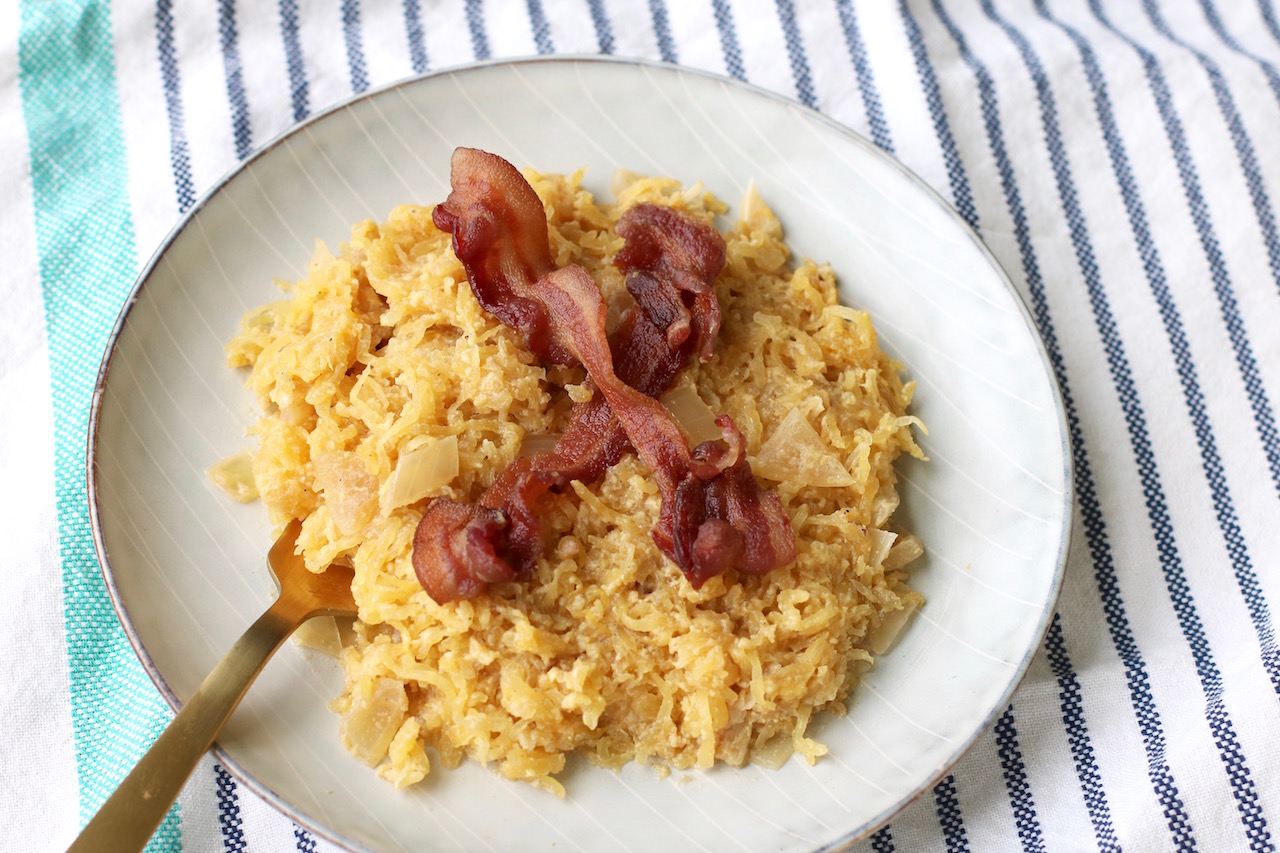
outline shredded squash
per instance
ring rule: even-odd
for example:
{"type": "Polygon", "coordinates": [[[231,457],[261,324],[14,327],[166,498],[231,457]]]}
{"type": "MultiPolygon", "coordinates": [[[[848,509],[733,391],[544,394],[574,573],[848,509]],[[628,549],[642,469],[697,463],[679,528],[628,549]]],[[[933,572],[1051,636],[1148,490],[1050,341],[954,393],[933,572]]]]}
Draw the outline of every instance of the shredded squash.
{"type": "MultiPolygon", "coordinates": [[[[547,368],[523,348],[517,335],[480,310],[458,261],[425,207],[397,207],[384,223],[362,222],[335,253],[322,246],[284,301],[250,313],[228,352],[262,402],[251,477],[275,523],[302,518],[301,550],[316,572],[339,558],[354,566],[359,619],[342,656],[346,688],[333,704],[348,748],[394,785],[413,784],[437,765],[449,769],[468,757],[494,766],[502,775],[563,793],[556,776],[573,750],[608,768],[636,760],[659,771],[759,761],[775,766],[794,753],[812,763],[826,751],[806,733],[814,712],[843,713],[845,697],[919,602],[903,567],[921,552],[918,539],[889,532],[897,499],[893,461],[902,453],[920,456],[907,411],[914,387],[880,348],[869,317],[838,305],[833,271],[807,260],[793,265],[778,221],[752,188],[726,238],[728,263],[715,285],[723,322],[713,359],[692,365],[663,400],[694,442],[719,438],[714,416],[729,413],[742,431],[754,471],[775,484],[797,535],[797,560],[762,577],[740,577],[731,570],[695,591],[650,538],[661,498],[647,468],[630,452],[597,483],[574,483],[549,499],[543,523],[549,546],[531,581],[496,585],[476,599],[437,604],[419,587],[410,560],[415,525],[432,496],[473,501],[516,456],[549,447],[563,429],[572,401],[593,393],[582,369],[547,368]]],[[[709,221],[727,208],[703,189],[662,178],[618,177],[616,204],[601,204],[580,186],[580,176],[528,174],[546,209],[554,261],[580,264],[597,279],[613,318],[630,299],[611,259],[623,243],[613,230],[622,209],[641,200],[669,205],[709,221]]]]}

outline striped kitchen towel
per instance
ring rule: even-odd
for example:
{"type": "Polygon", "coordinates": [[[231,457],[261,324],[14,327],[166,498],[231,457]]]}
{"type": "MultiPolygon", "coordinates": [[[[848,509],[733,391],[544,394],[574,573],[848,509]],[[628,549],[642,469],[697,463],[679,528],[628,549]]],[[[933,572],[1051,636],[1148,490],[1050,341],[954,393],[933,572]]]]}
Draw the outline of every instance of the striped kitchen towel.
{"type": "MultiPolygon", "coordinates": [[[[0,161],[4,303],[0,327],[0,542],[6,546],[0,643],[0,796],[5,850],[62,850],[168,719],[168,710],[136,661],[109,604],[92,545],[85,488],[86,428],[94,378],[107,336],[140,267],[176,221],[222,175],[286,128],[346,97],[415,74],[478,60],[550,53],[599,53],[650,58],[709,70],[778,91],[859,131],[922,176],[983,236],[1030,308],[1065,403],[1076,479],[1073,543],[1059,608],[1024,684],[979,744],[941,782],[861,845],[860,850],[1275,850],[1280,827],[1280,670],[1270,602],[1280,602],[1280,449],[1273,399],[1280,396],[1280,147],[1280,20],[1272,0],[350,0],[327,2],[18,0],[0,9],[0,161]]],[[[161,851],[319,851],[336,849],[275,811],[206,758],[151,844],[161,851]]]]}

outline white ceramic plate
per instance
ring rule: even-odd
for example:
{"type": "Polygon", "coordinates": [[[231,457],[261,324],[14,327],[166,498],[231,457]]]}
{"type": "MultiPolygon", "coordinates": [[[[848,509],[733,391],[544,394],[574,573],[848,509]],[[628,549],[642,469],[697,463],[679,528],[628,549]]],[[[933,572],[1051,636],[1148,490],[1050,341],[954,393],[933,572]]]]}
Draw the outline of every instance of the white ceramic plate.
{"type": "Polygon", "coordinates": [[[89,479],[99,553],[127,633],[170,705],[183,701],[275,593],[264,559],[272,535],[262,506],[232,504],[201,473],[211,463],[247,446],[255,405],[240,376],[224,366],[223,348],[247,308],[280,298],[272,279],[299,277],[318,237],[336,246],[362,218],[382,219],[399,202],[435,203],[447,194],[449,154],[458,144],[484,148],[545,172],[589,166],[587,185],[603,197],[615,167],[700,181],[734,206],[753,179],[779,216],[797,253],[833,263],[847,304],[870,311],[886,348],[918,382],[915,411],[931,428],[922,444],[932,461],[901,465],[904,525],[922,536],[929,554],[914,567],[913,584],[929,602],[898,644],[857,689],[848,717],[821,719],[811,730],[831,751],[814,768],[795,758],[779,771],[719,769],[665,780],[632,765],[619,774],[571,762],[564,801],[475,765],[433,773],[417,788],[398,793],[342,750],[327,702],[341,689],[337,667],[287,645],[269,665],[218,742],[220,758],[249,785],[299,822],[333,841],[371,850],[816,849],[839,847],[866,835],[941,776],[1003,710],[1045,631],[1062,577],[1069,517],[1070,475],[1062,411],[1042,348],[1023,306],[995,260],[947,205],[901,165],[852,132],[790,101],[732,81],[664,65],[565,58],[468,67],[401,84],[341,105],[281,138],[230,176],[183,221],[145,270],[115,333],[95,406],[89,479]]]}

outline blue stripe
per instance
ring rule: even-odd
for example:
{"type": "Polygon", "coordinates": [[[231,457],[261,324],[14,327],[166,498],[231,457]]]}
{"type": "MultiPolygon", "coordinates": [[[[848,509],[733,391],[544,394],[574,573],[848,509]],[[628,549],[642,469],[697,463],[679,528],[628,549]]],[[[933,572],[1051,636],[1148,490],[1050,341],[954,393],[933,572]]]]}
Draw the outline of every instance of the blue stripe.
{"type": "MultiPolygon", "coordinates": [[[[1217,521],[1259,641],[1264,664],[1276,691],[1280,693],[1280,652],[1277,648],[1269,608],[1256,577],[1229,490],[1198,377],[1179,314],[1167,284],[1166,275],[1150,232],[1147,218],[1119,131],[1100,67],[1093,51],[1076,30],[1051,18],[1038,0],[1042,15],[1055,23],[1071,37],[1080,51],[1107,147],[1151,289],[1156,299],[1175,358],[1187,406],[1195,428],[1203,468],[1211,490],[1217,521]]],[[[1239,312],[1218,239],[1210,222],[1196,169],[1166,81],[1154,56],[1112,26],[1095,6],[1100,21],[1139,53],[1173,151],[1188,204],[1208,262],[1214,287],[1261,434],[1270,436],[1274,450],[1276,431],[1270,407],[1239,312]]],[[[1272,455],[1273,472],[1277,471],[1280,459],[1272,455]]]]}
{"type": "MultiPolygon", "coordinates": [[[[1255,425],[1266,453],[1274,487],[1280,495],[1280,438],[1243,324],[1218,240],[1212,230],[1193,161],[1167,85],[1155,56],[1112,25],[1095,3],[1094,14],[1111,31],[1131,46],[1140,56],[1174,151],[1190,209],[1209,263],[1217,295],[1254,416],[1255,425]]],[[[1195,52],[1209,75],[1220,109],[1236,148],[1266,247],[1273,278],[1280,287],[1280,243],[1273,214],[1258,170],[1254,151],[1224,80],[1214,64],[1202,54],[1195,52]]],[[[1149,4],[1147,11],[1157,29],[1168,38],[1186,49],[1192,50],[1172,35],[1149,4]]],[[[1280,675],[1273,666],[1270,670],[1275,687],[1280,691],[1280,675]]]]}
{"type": "MultiPolygon", "coordinates": [[[[1051,360],[1068,415],[1077,471],[1084,474],[1082,505],[1088,500],[1097,508],[1083,440],[1076,425],[1075,413],[1064,367],[1047,307],[1037,258],[1032,244],[1027,216],[1004,140],[999,114],[999,106],[993,79],[985,66],[971,51],[965,38],[942,6],[934,0],[935,12],[957,46],[962,59],[974,74],[978,85],[980,107],[989,146],[1001,180],[1001,185],[1012,221],[1028,288],[1031,293],[1037,323],[1051,360]]],[[[1087,807],[1096,832],[1100,824],[1110,825],[1110,812],[1105,796],[1099,784],[1095,796],[1090,796],[1091,781],[1081,774],[1080,779],[1087,807]]],[[[1081,716],[1077,737],[1081,739],[1080,748],[1092,759],[1092,746],[1081,716]]],[[[1067,674],[1075,678],[1067,663],[1067,674]]]]}
{"type": "Polygon", "coordinates": [[[720,39],[722,51],[725,58],[727,72],[730,76],[740,80],[746,80],[741,53],[737,40],[735,27],[731,10],[726,0],[712,0],[713,13],[720,39]]]}
{"type": "Polygon", "coordinates": [[[1009,706],[996,723],[994,730],[996,739],[997,751],[1010,800],[1018,836],[1026,853],[1043,853],[1045,849],[1043,834],[1040,827],[1022,754],[1020,749],[1012,706],[1009,706]]]}
{"type": "Polygon", "coordinates": [[[540,0],[527,0],[527,7],[532,31],[538,54],[549,54],[555,52],[549,25],[544,13],[540,0]]]}
{"type": "Polygon", "coordinates": [[[423,73],[429,68],[429,64],[421,18],[420,8],[418,0],[404,0],[405,25],[409,48],[411,65],[415,73],[423,73]]]}
{"type": "Polygon", "coordinates": [[[872,68],[868,60],[852,0],[837,0],[837,7],[867,118],[873,142],[887,152],[894,153],[894,148],[875,81],[872,68]]]}
{"type": "Polygon", "coordinates": [[[802,103],[811,108],[817,108],[810,70],[805,53],[802,37],[796,19],[794,6],[790,0],[776,0],[776,6],[783,33],[798,98],[802,103]]]}
{"type": "Polygon", "coordinates": [[[874,853],[895,853],[895,847],[892,836],[890,826],[885,826],[871,836],[870,841],[871,847],[874,853]]]}
{"type": "MultiPolygon", "coordinates": [[[[1036,84],[1050,157],[1080,267],[1084,276],[1098,331],[1102,338],[1110,370],[1125,417],[1157,549],[1173,609],[1190,648],[1204,689],[1209,723],[1232,784],[1233,792],[1243,809],[1253,810],[1257,795],[1232,724],[1221,702],[1220,679],[1184,572],[1147,427],[1145,415],[1119,333],[1100,280],[1098,268],[1057,121],[1055,101],[1040,60],[1020,33],[996,14],[989,0],[983,0],[983,7],[1016,44],[1036,84]]],[[[1175,841],[1189,846],[1194,843],[1180,801],[1176,810],[1166,810],[1175,841]]],[[[1157,755],[1150,758],[1153,772],[1164,759],[1164,744],[1161,736],[1157,755]]]]}
{"type": "Polygon", "coordinates": [[[1067,652],[1061,626],[1061,614],[1055,613],[1045,639],[1044,646],[1048,662],[1059,686],[1060,709],[1069,745],[1083,797],[1093,827],[1099,850],[1108,853],[1118,853],[1121,849],[1115,830],[1084,713],[1082,689],[1067,652]]]}
{"type": "Polygon", "coordinates": [[[1273,93],[1280,102],[1280,77],[1271,63],[1243,47],[1226,29],[1212,0],[1200,0],[1200,5],[1206,19],[1214,31],[1225,44],[1234,51],[1256,62],[1262,70],[1273,93]]]}
{"type": "Polygon", "coordinates": [[[172,0],[158,0],[156,10],[156,22],[157,42],[170,140],[170,162],[174,177],[178,208],[180,212],[185,212],[194,204],[195,194],[191,173],[188,145],[185,135],[183,110],[180,91],[180,83],[173,38],[172,0]]]}
{"type": "Polygon", "coordinates": [[[899,0],[899,7],[918,74],[925,93],[926,101],[947,169],[955,208],[970,227],[979,230],[978,217],[965,171],[945,113],[940,89],[934,70],[926,52],[921,31],[904,0],[899,0]]]}
{"type": "Polygon", "coordinates": [[[248,849],[243,830],[243,821],[240,810],[236,784],[228,772],[220,764],[214,764],[214,772],[219,824],[223,841],[223,849],[229,853],[242,853],[248,849]]]}
{"type": "MultiPolygon", "coordinates": [[[[1095,60],[1086,64],[1112,160],[1135,235],[1144,256],[1144,266],[1166,328],[1201,451],[1202,463],[1211,487],[1217,517],[1240,586],[1262,646],[1263,660],[1276,690],[1280,691],[1274,636],[1268,609],[1257,582],[1233,507],[1195,370],[1177,309],[1168,291],[1157,251],[1151,241],[1143,208],[1127,164],[1127,156],[1114,124],[1095,60]]],[[[1161,505],[1158,512],[1149,505],[1154,530],[1167,535],[1168,555],[1166,566],[1175,570],[1168,583],[1182,630],[1192,650],[1206,699],[1206,711],[1252,850],[1275,850],[1250,772],[1224,704],[1222,678],[1197,615],[1182,570],[1166,508],[1161,505]]],[[[1231,300],[1222,309],[1234,308],[1234,300],[1220,257],[1217,243],[1204,212],[1194,169],[1161,74],[1152,56],[1112,26],[1097,3],[1091,4],[1095,15],[1102,24],[1139,50],[1172,143],[1188,199],[1214,273],[1215,286],[1222,301],[1224,290],[1231,300]]],[[[1153,494],[1163,504],[1152,456],[1153,494]]],[[[1150,4],[1146,7],[1154,25],[1161,29],[1150,4]]]]}
{"type": "Polygon", "coordinates": [[[295,824],[293,833],[296,847],[298,853],[317,853],[317,847],[315,838],[303,828],[295,824]]]}
{"type": "MultiPolygon", "coordinates": [[[[1203,67],[1209,78],[1214,95],[1235,147],[1259,225],[1263,235],[1273,279],[1280,291],[1280,237],[1277,233],[1276,223],[1258,166],[1255,150],[1242,121],[1226,82],[1217,65],[1206,55],[1173,34],[1151,0],[1144,0],[1144,8],[1153,26],[1171,42],[1192,53],[1203,67]]],[[[1095,15],[1102,16],[1095,0],[1091,0],[1095,15]]],[[[1124,40],[1137,47],[1131,39],[1117,32],[1124,40]]],[[[1273,90],[1279,100],[1280,90],[1273,90]]],[[[1114,27],[1107,23],[1108,28],[1115,32],[1114,27]]],[[[1280,478],[1276,487],[1280,490],[1280,478]]],[[[1273,477],[1277,473],[1273,467],[1273,477]]]]}
{"type": "Polygon", "coordinates": [[[610,23],[605,12],[602,0],[588,0],[588,6],[590,14],[596,33],[599,51],[603,54],[609,55],[614,53],[614,41],[610,23]]]}
{"type": "Polygon", "coordinates": [[[352,91],[357,94],[364,92],[369,87],[362,43],[359,0],[342,0],[341,9],[341,16],[343,27],[343,35],[350,75],[352,91]]]}
{"type": "Polygon", "coordinates": [[[279,4],[281,23],[281,31],[290,83],[293,120],[298,121],[305,119],[309,113],[309,88],[300,44],[297,0],[280,0],[279,4]]]}
{"type": "Polygon", "coordinates": [[[219,30],[228,97],[232,110],[232,122],[235,151],[238,160],[247,157],[252,148],[252,141],[249,110],[242,74],[238,45],[238,34],[235,21],[235,0],[219,0],[219,30]]]}
{"type": "Polygon", "coordinates": [[[1270,0],[1259,0],[1259,7],[1267,29],[1276,41],[1280,43],[1280,21],[1278,21],[1274,8],[1270,0]]]}
{"type": "Polygon", "coordinates": [[[486,60],[490,58],[490,51],[484,24],[483,0],[465,0],[465,13],[472,41],[473,54],[477,60],[486,60]]]}
{"type": "Polygon", "coordinates": [[[954,775],[948,775],[934,787],[935,807],[948,853],[964,853],[969,850],[969,846],[957,793],[954,775]]]}
{"type": "MultiPolygon", "coordinates": [[[[1194,846],[1187,817],[1165,756],[1164,735],[1160,716],[1151,693],[1145,664],[1133,637],[1119,589],[1114,560],[1076,407],[1049,309],[1044,284],[1031,238],[1030,225],[1003,137],[992,81],[984,68],[978,76],[988,139],[999,171],[1023,265],[1034,317],[1048,354],[1062,398],[1071,441],[1076,490],[1107,624],[1125,669],[1126,678],[1148,757],[1148,771],[1175,838],[1184,840],[1194,846]]],[[[1043,116],[1048,83],[1038,62],[1024,48],[1021,53],[1038,89],[1043,116]]],[[[1096,827],[1100,818],[1086,797],[1096,827]]],[[[1056,133],[1056,125],[1045,118],[1045,128],[1056,133]]]]}
{"type": "Polygon", "coordinates": [[[664,0],[649,0],[649,6],[655,34],[662,60],[669,63],[678,63],[678,57],[671,34],[667,10],[664,0]]]}

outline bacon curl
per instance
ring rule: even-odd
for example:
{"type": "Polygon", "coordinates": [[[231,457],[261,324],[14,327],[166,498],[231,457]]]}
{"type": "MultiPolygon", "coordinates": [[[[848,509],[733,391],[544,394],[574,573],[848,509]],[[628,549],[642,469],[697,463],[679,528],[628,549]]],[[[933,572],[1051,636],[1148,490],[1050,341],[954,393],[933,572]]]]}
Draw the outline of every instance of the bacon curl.
{"type": "Polygon", "coordinates": [[[718,233],[704,223],[669,208],[654,204],[641,204],[630,208],[621,218],[615,231],[627,241],[613,263],[625,275],[628,290],[656,326],[666,330],[669,347],[676,350],[692,333],[694,346],[703,362],[710,359],[720,325],[720,308],[712,286],[725,262],[724,244],[718,233]],[[691,306],[684,301],[691,297],[691,306]]]}
{"type": "Polygon", "coordinates": [[[538,509],[544,495],[573,481],[596,481],[631,446],[651,469],[664,499],[653,537],[660,550],[678,565],[695,588],[731,567],[748,574],[761,574],[795,559],[795,537],[777,494],[759,489],[747,462],[742,436],[727,414],[717,418],[725,442],[705,442],[691,451],[681,429],[656,400],[693,355],[710,359],[719,328],[720,312],[712,285],[725,261],[723,240],[710,226],[665,207],[642,203],[625,212],[616,229],[627,242],[614,260],[635,300],[612,335],[606,335],[606,310],[596,282],[577,264],[556,269],[551,261],[545,214],[539,199],[517,170],[500,156],[459,148],[453,155],[450,197],[432,213],[436,226],[450,233],[480,305],[521,334],[532,352],[556,364],[583,364],[597,393],[571,410],[569,425],[551,452],[518,460],[502,472],[474,506],[439,497],[429,505],[414,535],[413,563],[420,582],[436,602],[475,597],[491,583],[530,578],[544,547],[538,509]]]}
{"type": "Polygon", "coordinates": [[[506,325],[520,333],[529,349],[540,358],[562,366],[573,361],[558,343],[544,308],[530,291],[534,282],[556,269],[550,254],[545,211],[536,193],[516,168],[505,159],[477,149],[456,148],[451,159],[451,192],[445,202],[435,207],[431,218],[438,229],[453,234],[453,249],[466,270],[474,295],[482,307],[506,325]]]}

